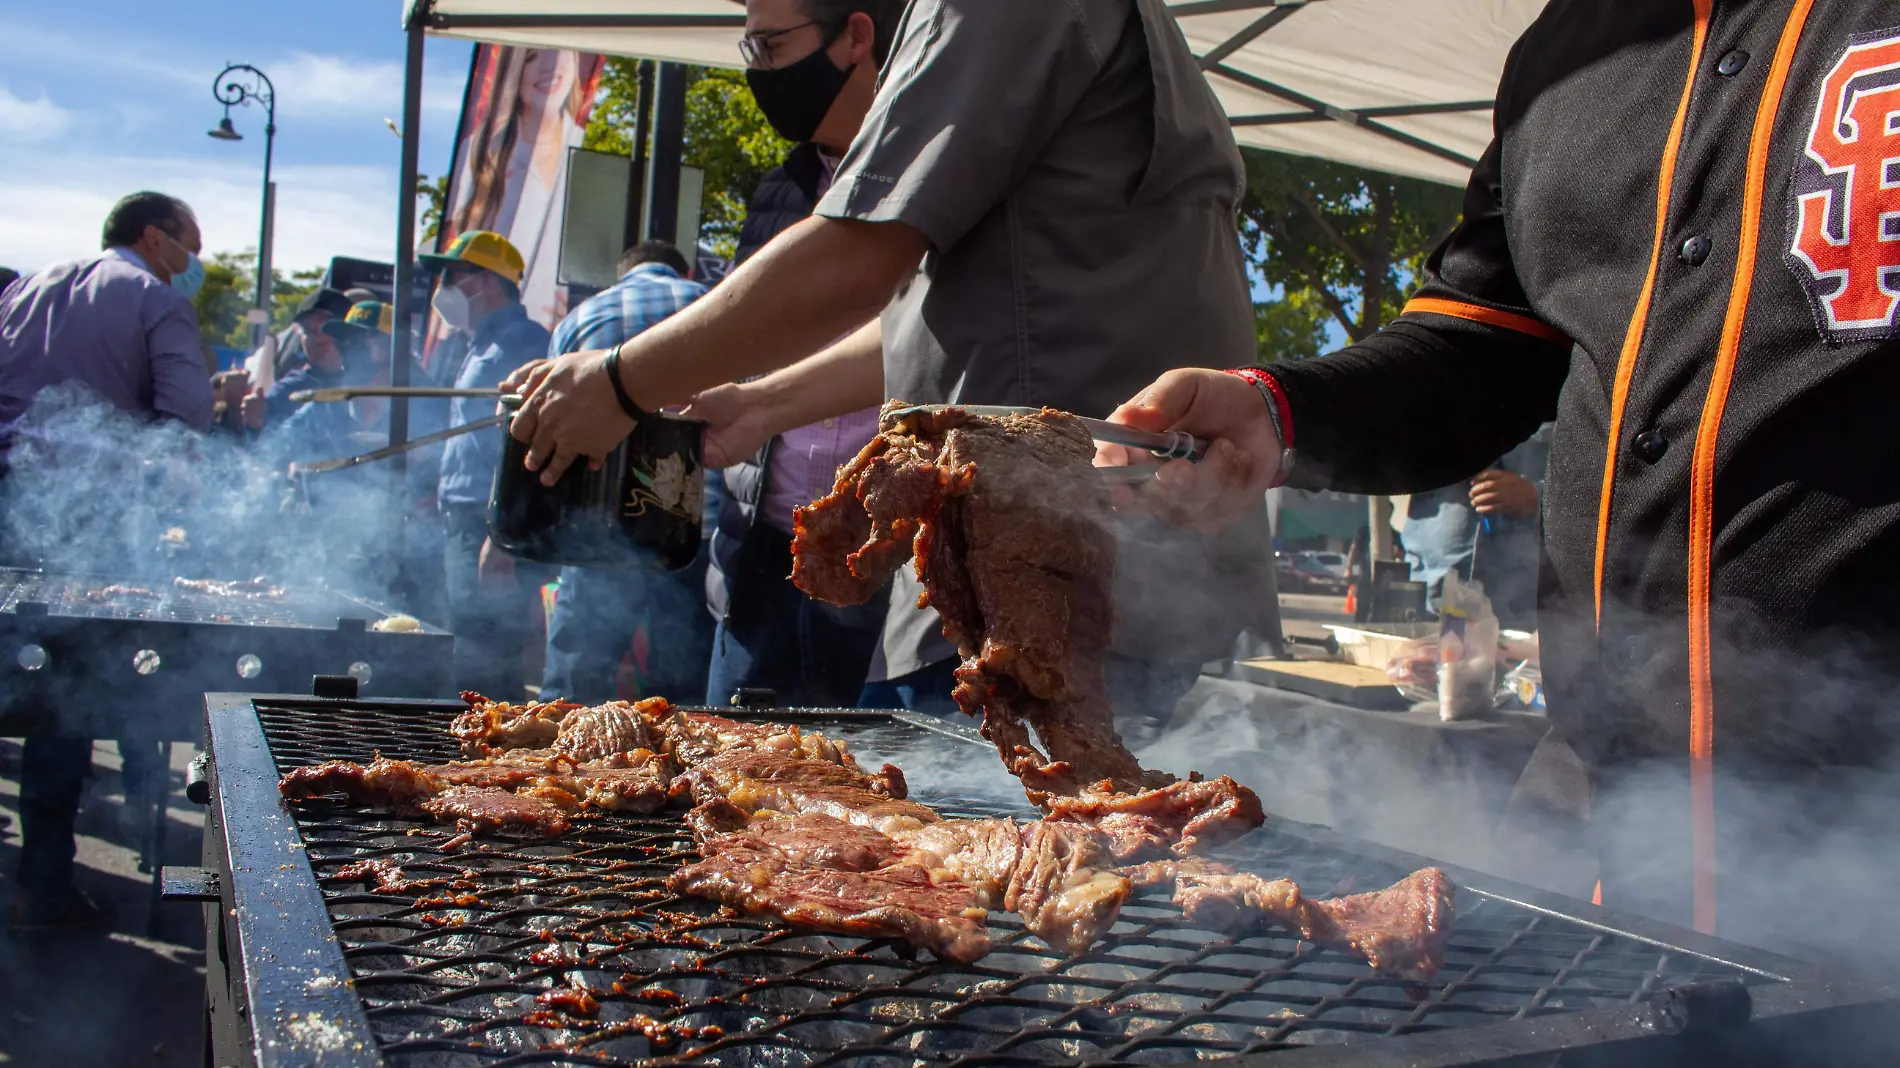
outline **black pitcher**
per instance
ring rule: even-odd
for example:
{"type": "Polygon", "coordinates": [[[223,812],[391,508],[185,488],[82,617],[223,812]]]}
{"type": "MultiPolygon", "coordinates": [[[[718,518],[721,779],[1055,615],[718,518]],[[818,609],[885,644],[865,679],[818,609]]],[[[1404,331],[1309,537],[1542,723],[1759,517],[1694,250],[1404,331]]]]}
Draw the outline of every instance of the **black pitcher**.
{"type": "MultiPolygon", "coordinates": [[[[698,555],[702,533],[703,468],[701,454],[704,423],[655,413],[641,419],[629,437],[608,454],[598,471],[577,459],[552,488],[541,485],[539,473],[526,469],[527,444],[507,435],[491,496],[488,525],[494,546],[516,557],[539,563],[610,570],[642,569],[674,571],[688,567],[698,555]]],[[[508,415],[520,410],[521,396],[502,397],[501,410],[508,415]]]]}

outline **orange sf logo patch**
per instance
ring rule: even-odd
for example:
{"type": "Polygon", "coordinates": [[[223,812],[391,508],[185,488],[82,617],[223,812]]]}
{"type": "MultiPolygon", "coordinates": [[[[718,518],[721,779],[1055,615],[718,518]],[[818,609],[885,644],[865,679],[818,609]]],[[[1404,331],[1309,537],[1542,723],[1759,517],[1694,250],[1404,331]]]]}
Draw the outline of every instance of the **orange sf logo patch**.
{"type": "Polygon", "coordinates": [[[1821,85],[1804,148],[1796,164],[1789,224],[1792,239],[1785,259],[1807,291],[1823,336],[1836,343],[1892,337],[1900,304],[1900,32],[1899,28],[1854,36],[1821,85]]]}

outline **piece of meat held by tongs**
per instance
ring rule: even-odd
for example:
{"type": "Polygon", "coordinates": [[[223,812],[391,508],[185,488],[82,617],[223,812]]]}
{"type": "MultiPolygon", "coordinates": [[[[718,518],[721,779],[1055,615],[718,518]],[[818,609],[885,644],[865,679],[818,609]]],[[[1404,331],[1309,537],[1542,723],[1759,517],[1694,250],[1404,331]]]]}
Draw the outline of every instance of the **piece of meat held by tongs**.
{"type": "MultiPolygon", "coordinates": [[[[1073,418],[1085,428],[1094,440],[1147,450],[1161,460],[1185,459],[1198,464],[1206,454],[1210,443],[1183,431],[1157,432],[1145,431],[1104,420],[1077,416],[1073,418]]],[[[900,408],[884,413],[885,418],[900,418],[909,414],[934,413],[954,408],[977,415],[995,417],[1038,414],[1043,409],[1032,407],[976,405],[926,404],[900,408]]],[[[1132,484],[1146,481],[1155,471],[1151,466],[1131,466],[1124,467],[1100,467],[1096,469],[1105,482],[1112,484],[1132,484]]]]}

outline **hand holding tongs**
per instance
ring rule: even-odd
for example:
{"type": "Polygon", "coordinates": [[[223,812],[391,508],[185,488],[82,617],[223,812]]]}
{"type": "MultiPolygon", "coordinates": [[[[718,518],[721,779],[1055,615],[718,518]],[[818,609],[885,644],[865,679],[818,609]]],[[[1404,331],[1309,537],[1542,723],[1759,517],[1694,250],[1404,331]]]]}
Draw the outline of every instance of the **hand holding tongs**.
{"type": "Polygon", "coordinates": [[[294,403],[325,403],[346,402],[357,398],[378,397],[441,398],[492,397],[500,394],[499,388],[402,387],[386,386],[347,386],[297,391],[290,394],[289,399],[294,403]]]}
{"type": "MultiPolygon", "coordinates": [[[[1184,431],[1150,432],[1094,418],[1076,417],[1095,440],[1143,449],[1164,460],[1183,459],[1198,463],[1204,458],[1209,443],[1184,431]]],[[[898,409],[886,414],[896,416],[958,408],[976,415],[996,417],[1039,413],[1042,408],[1030,407],[954,404],[925,404],[898,409]]],[[[1150,467],[1098,467],[1105,481],[1113,483],[1135,483],[1145,481],[1154,474],[1150,467]]]]}

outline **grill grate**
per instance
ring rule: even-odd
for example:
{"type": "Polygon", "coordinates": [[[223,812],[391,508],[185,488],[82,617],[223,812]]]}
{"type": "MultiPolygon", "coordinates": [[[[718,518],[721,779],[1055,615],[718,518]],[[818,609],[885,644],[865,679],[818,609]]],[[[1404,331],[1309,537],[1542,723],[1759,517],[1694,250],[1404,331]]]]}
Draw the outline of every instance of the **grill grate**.
{"type": "Polygon", "coordinates": [[[392,611],[374,603],[332,591],[292,589],[282,598],[268,600],[221,596],[174,586],[168,579],[136,580],[97,576],[52,574],[31,570],[0,568],[0,613],[14,613],[22,601],[47,604],[48,614],[59,617],[192,624],[217,624],[314,629],[335,629],[340,618],[381,619],[392,611]],[[103,591],[116,584],[152,592],[151,597],[125,591],[104,596],[103,591]]]}
{"type": "MultiPolygon", "coordinates": [[[[452,854],[440,851],[449,829],[320,802],[295,813],[343,951],[386,1063],[397,1066],[670,1063],[698,1056],[730,1068],[743,1065],[1009,1065],[1170,1063],[1453,1028],[1628,1004],[1674,983],[1721,976],[1772,982],[1746,971],[1462,890],[1445,969],[1429,988],[1374,975],[1362,961],[1270,933],[1237,939],[1191,927],[1164,898],[1132,901],[1107,939],[1077,957],[1050,951],[1011,914],[991,914],[995,951],[974,966],[942,963],[899,944],[801,932],[667,893],[663,878],[697,856],[678,816],[603,819],[556,843],[485,842],[452,854]],[[388,860],[416,885],[388,894],[337,877],[346,862],[388,860]],[[585,986],[597,1008],[553,993],[585,986]]],[[[348,708],[303,711],[259,705],[265,736],[282,771],[326,759],[453,759],[441,710],[348,708]]],[[[1330,848],[1269,823],[1224,859],[1263,873],[1291,875],[1314,895],[1382,887],[1405,873],[1372,859],[1330,848]]],[[[821,725],[868,758],[957,744],[894,721],[821,725]]],[[[949,815],[1012,815],[994,802],[920,796],[949,815]]]]}

